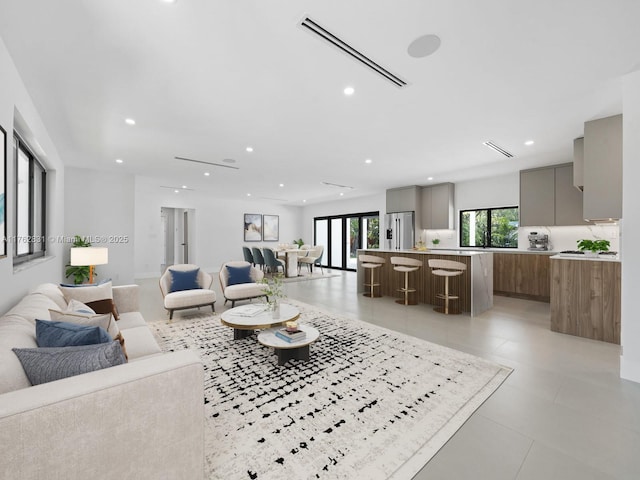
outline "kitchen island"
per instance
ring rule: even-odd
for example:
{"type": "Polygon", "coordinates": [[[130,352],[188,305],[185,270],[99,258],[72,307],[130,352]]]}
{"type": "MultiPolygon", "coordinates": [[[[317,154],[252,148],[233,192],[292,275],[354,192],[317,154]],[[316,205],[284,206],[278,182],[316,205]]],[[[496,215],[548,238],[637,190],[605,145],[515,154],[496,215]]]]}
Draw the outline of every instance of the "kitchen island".
{"type": "Polygon", "coordinates": [[[551,257],[551,330],[553,331],[616,344],[620,344],[621,308],[621,261],[616,257],[601,256],[597,257],[579,256],[571,257],[557,255],[551,257]]]}
{"type": "MultiPolygon", "coordinates": [[[[434,276],[428,265],[428,260],[433,259],[451,260],[467,264],[467,269],[462,275],[449,278],[449,287],[451,295],[459,295],[459,299],[451,302],[457,303],[460,310],[476,316],[493,307],[493,253],[484,251],[452,250],[423,251],[413,250],[369,249],[360,249],[358,253],[374,255],[384,258],[386,262],[374,273],[380,284],[380,294],[400,298],[402,294],[397,290],[403,286],[404,277],[401,273],[394,271],[390,259],[395,256],[407,257],[420,260],[423,264],[418,271],[409,275],[409,282],[411,287],[417,290],[413,295],[416,302],[440,306],[444,302],[435,296],[444,292],[444,278],[434,276]]],[[[365,292],[364,284],[367,278],[367,271],[359,267],[357,271],[358,292],[365,292]]]]}

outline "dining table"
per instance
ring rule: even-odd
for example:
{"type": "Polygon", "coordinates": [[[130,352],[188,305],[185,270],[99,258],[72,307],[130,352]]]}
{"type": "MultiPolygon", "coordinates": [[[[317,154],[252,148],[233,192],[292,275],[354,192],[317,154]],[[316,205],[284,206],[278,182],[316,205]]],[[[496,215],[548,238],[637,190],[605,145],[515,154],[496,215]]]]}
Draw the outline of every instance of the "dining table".
{"type": "Polygon", "coordinates": [[[275,249],[273,250],[279,254],[284,254],[285,260],[285,277],[289,278],[298,276],[298,258],[308,255],[308,250],[304,250],[289,248],[283,248],[281,249],[275,249]]]}

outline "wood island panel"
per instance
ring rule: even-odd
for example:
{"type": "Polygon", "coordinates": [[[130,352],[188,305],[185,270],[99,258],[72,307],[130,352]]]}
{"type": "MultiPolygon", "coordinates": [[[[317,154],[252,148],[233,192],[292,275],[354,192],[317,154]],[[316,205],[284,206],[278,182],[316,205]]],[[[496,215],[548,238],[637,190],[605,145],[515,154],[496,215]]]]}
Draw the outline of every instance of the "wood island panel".
{"type": "Polygon", "coordinates": [[[404,286],[404,274],[393,270],[393,266],[390,261],[391,257],[408,257],[422,261],[422,265],[418,271],[409,273],[409,287],[418,289],[413,295],[416,302],[442,306],[443,300],[436,298],[436,294],[444,293],[444,278],[434,276],[428,265],[428,259],[442,259],[456,261],[466,264],[467,268],[462,275],[449,278],[449,288],[450,294],[459,296],[458,304],[458,308],[464,312],[471,312],[471,257],[467,256],[428,254],[414,254],[403,252],[394,253],[388,252],[368,251],[367,253],[385,258],[385,264],[375,272],[376,278],[380,279],[380,293],[384,296],[403,298],[403,294],[397,290],[404,286]]]}
{"type": "Polygon", "coordinates": [[[621,293],[621,264],[617,262],[554,259],[551,263],[551,330],[562,333],[618,344],[620,343],[621,293]]]}

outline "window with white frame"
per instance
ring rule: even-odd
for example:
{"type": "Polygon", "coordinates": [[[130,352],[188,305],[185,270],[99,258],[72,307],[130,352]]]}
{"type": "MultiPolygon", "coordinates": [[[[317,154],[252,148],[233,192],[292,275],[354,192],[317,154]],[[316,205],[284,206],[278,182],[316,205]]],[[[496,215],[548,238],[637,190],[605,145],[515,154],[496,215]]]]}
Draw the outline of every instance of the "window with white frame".
{"type": "Polygon", "coordinates": [[[14,146],[13,150],[15,162],[15,199],[14,252],[14,264],[18,264],[44,255],[46,250],[45,231],[46,219],[46,170],[28,146],[17,133],[14,133],[14,146]]]}

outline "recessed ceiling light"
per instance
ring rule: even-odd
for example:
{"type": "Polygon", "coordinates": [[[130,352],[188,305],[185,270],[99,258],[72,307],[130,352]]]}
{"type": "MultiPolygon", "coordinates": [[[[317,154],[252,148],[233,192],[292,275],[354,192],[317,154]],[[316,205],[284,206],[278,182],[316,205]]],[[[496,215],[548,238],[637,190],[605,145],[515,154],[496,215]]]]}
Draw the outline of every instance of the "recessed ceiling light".
{"type": "Polygon", "coordinates": [[[181,185],[183,186],[180,188],[185,189],[188,187],[186,185],[181,185]]]}
{"type": "Polygon", "coordinates": [[[429,182],[430,181],[433,180],[433,177],[428,177],[429,182]]]}
{"type": "Polygon", "coordinates": [[[284,187],[284,185],[285,184],[281,183],[280,182],[279,187],[284,187]]]}
{"type": "Polygon", "coordinates": [[[208,172],[204,172],[204,176],[210,176],[210,173],[208,172]]]}
{"type": "Polygon", "coordinates": [[[123,160],[121,159],[116,159],[115,162],[119,164],[122,164],[123,162],[123,160]]]}
{"type": "Polygon", "coordinates": [[[306,199],[303,199],[302,202],[305,203],[306,203],[306,199]]]}
{"type": "Polygon", "coordinates": [[[526,146],[530,146],[534,144],[535,142],[532,140],[527,140],[529,141],[525,141],[524,143],[526,146]]]}
{"type": "Polygon", "coordinates": [[[171,3],[176,3],[177,0],[161,0],[165,3],[168,3],[173,4],[171,3]]]}
{"type": "Polygon", "coordinates": [[[126,118],[125,121],[128,125],[134,125],[136,124],[135,120],[130,118],[126,118]]]}
{"type": "Polygon", "coordinates": [[[366,159],[365,162],[367,164],[371,164],[372,162],[372,160],[370,159],[366,159]]]}
{"type": "Polygon", "coordinates": [[[340,196],[343,196],[345,194],[342,192],[341,191],[340,196]]]}
{"type": "Polygon", "coordinates": [[[247,196],[250,197],[251,195],[251,193],[247,193],[247,196]]]}
{"type": "Polygon", "coordinates": [[[177,193],[175,194],[179,193],[179,190],[175,189],[177,190],[174,190],[174,193],[177,193]]]}
{"type": "Polygon", "coordinates": [[[253,147],[249,146],[247,148],[246,146],[246,151],[249,152],[253,152],[253,147]]]}
{"type": "Polygon", "coordinates": [[[344,94],[348,96],[350,96],[354,94],[355,90],[354,88],[349,86],[344,89],[344,94]]]}

